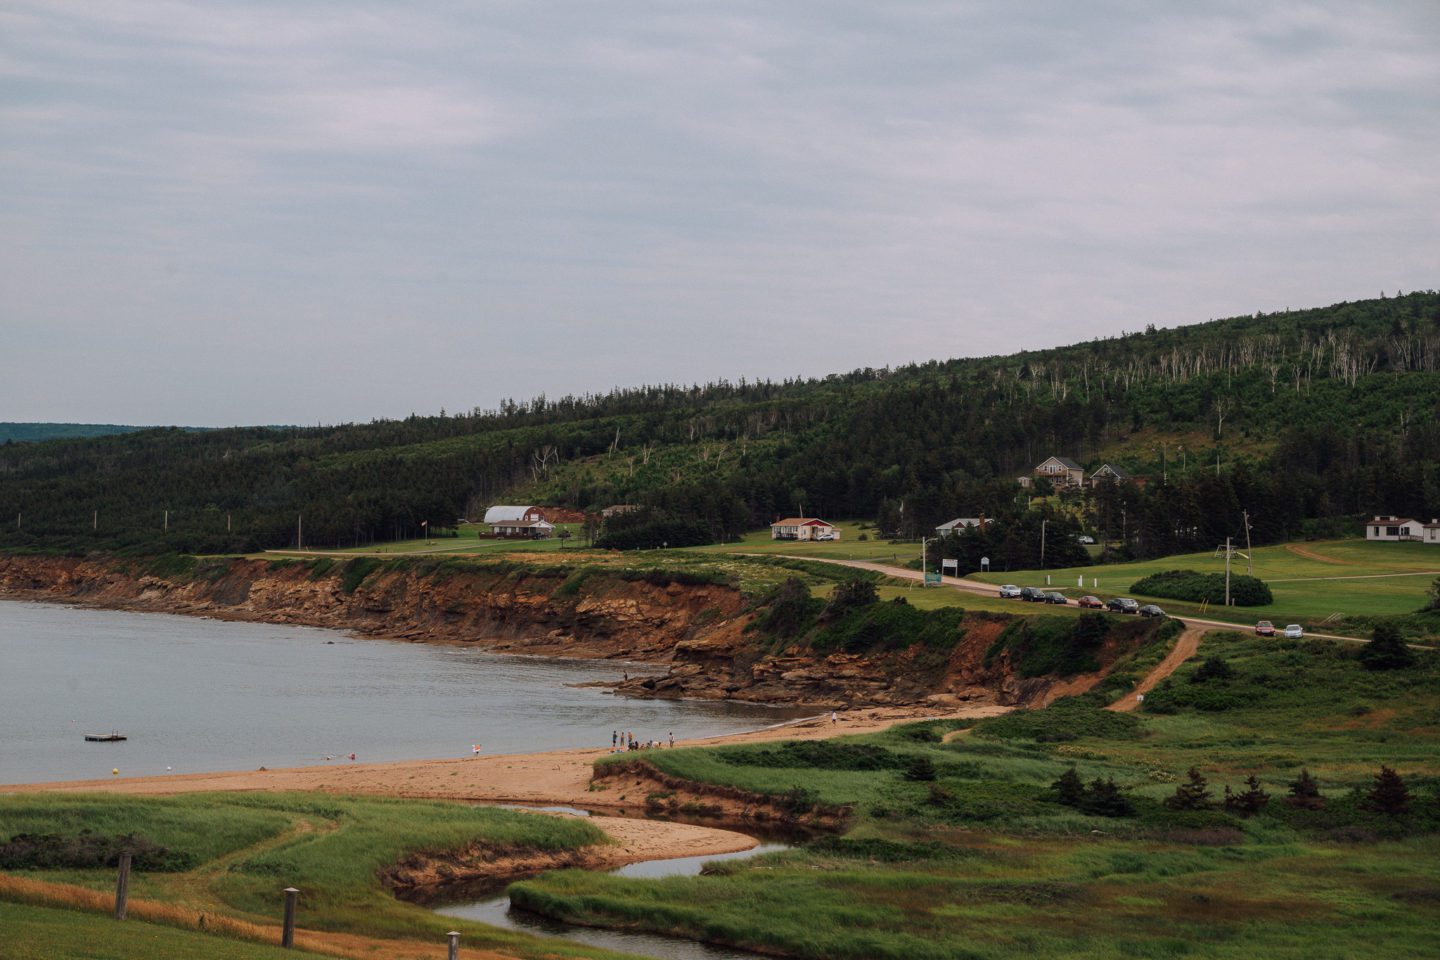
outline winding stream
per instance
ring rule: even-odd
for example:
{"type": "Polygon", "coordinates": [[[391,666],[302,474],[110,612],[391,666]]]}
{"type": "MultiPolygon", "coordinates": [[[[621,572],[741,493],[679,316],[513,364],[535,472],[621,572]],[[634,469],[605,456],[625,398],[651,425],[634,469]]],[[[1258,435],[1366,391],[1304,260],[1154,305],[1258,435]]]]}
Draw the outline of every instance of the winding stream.
{"type": "MultiPolygon", "coordinates": [[[[492,886],[483,896],[471,887],[470,894],[477,899],[455,902],[466,895],[464,887],[451,887],[443,892],[444,901],[431,905],[437,913],[540,936],[557,937],[583,944],[665,960],[754,960],[758,955],[750,952],[646,932],[614,930],[571,925],[526,911],[511,908],[508,895],[492,886]]],[[[713,862],[745,859],[790,848],[790,844],[764,840],[756,848],[727,854],[644,861],[626,865],[607,872],[620,877],[655,879],[666,877],[699,875],[704,865],[713,862]]],[[[541,808],[585,815],[589,813],[568,808],[541,808]]]]}

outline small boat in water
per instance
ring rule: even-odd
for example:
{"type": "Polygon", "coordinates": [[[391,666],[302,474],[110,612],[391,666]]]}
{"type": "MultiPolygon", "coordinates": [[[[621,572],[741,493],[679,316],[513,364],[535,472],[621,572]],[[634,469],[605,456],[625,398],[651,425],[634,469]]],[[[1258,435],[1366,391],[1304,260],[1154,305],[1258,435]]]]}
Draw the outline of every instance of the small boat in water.
{"type": "Polygon", "coordinates": [[[126,741],[128,738],[124,735],[114,732],[107,734],[90,734],[84,735],[85,741],[98,742],[111,742],[126,741]]]}

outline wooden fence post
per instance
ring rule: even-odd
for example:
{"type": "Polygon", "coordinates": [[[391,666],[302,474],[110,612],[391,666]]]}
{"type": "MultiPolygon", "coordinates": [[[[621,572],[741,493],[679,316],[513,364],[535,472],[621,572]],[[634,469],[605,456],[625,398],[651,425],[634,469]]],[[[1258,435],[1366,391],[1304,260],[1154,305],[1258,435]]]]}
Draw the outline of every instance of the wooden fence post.
{"type": "Polygon", "coordinates": [[[284,890],[285,895],[284,914],[281,945],[284,949],[293,947],[295,922],[295,914],[299,890],[293,887],[289,887],[284,890]]]}
{"type": "Polygon", "coordinates": [[[128,881],[132,863],[132,854],[128,852],[120,853],[118,868],[119,868],[116,891],[114,916],[117,921],[125,920],[128,894],[128,881]]]}
{"type": "Polygon", "coordinates": [[[457,931],[451,931],[446,935],[449,939],[448,948],[448,960],[458,960],[459,952],[459,943],[460,933],[457,931]]]}

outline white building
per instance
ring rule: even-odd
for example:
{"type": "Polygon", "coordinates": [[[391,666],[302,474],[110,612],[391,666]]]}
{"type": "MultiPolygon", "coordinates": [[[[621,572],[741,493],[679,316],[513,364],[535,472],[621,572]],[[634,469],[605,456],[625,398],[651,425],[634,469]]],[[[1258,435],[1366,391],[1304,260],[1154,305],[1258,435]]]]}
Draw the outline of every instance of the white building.
{"type": "Polygon", "coordinates": [[[773,540],[840,540],[840,531],[833,525],[817,518],[786,518],[771,524],[773,540]]]}
{"type": "Polygon", "coordinates": [[[935,527],[935,531],[938,536],[947,537],[965,528],[979,527],[981,523],[980,518],[957,518],[935,527]]]}
{"type": "Polygon", "coordinates": [[[1392,541],[1421,540],[1424,525],[1414,519],[1391,516],[1375,516],[1366,524],[1366,539],[1373,541],[1392,541]]]}

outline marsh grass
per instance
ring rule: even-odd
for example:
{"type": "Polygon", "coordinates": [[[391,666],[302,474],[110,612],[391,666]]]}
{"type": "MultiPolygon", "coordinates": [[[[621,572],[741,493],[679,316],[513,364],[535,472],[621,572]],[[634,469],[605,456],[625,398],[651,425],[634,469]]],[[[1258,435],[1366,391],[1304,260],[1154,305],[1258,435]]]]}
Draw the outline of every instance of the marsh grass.
{"type": "MultiPolygon", "coordinates": [[[[1218,632],[1203,639],[1200,658],[1181,668],[1155,704],[1165,711],[1122,715],[1100,709],[1109,695],[1063,699],[1049,708],[981,721],[955,739],[937,722],[833,741],[831,749],[761,745],[658,752],[648,760],[672,775],[776,795],[801,783],[826,802],[853,804],[854,817],[846,834],[695,877],[645,883],[565,871],[514,887],[517,903],[587,923],[642,926],[805,958],[1074,957],[1358,958],[1432,955],[1440,910],[1440,657],[1425,653],[1410,670],[1365,672],[1350,648],[1322,641],[1284,642],[1218,632]],[[1220,809],[1173,811],[1162,803],[1191,765],[1202,769],[1216,798],[1253,772],[1272,800],[1248,819],[1220,809]],[[1072,765],[1082,779],[1112,778],[1136,806],[1132,817],[1098,818],[1061,806],[1049,786],[1072,765]],[[1361,801],[1381,763],[1399,770],[1411,788],[1411,812],[1398,817],[1367,811],[1361,801]],[[1326,804],[1319,811],[1290,807],[1282,798],[1303,765],[1319,779],[1326,804]],[[904,764],[923,755],[938,774],[931,784],[906,781],[904,764]],[[1191,683],[1205,657],[1222,659],[1230,668],[1191,683]],[[1203,696],[1190,691],[1218,684],[1203,696]]],[[[1125,666],[1136,674],[1165,655],[1174,632],[1144,645],[1125,666]]]]}

